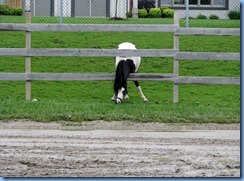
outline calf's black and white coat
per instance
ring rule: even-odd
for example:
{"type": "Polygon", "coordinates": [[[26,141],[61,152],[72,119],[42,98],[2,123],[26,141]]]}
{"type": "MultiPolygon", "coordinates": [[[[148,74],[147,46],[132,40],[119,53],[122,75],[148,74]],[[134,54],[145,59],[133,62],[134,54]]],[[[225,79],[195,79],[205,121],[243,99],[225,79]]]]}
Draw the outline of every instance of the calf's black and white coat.
{"type": "MultiPolygon", "coordinates": [[[[119,57],[115,57],[115,65],[116,71],[114,83],[114,94],[112,98],[111,99],[116,103],[120,103],[125,99],[129,99],[127,87],[127,80],[130,73],[136,73],[138,70],[140,66],[141,61],[141,57],[123,57],[117,56],[119,57]]],[[[135,45],[131,43],[127,42],[125,42],[118,45],[118,49],[136,49],[135,45]]],[[[139,84],[138,81],[134,81],[135,84],[143,101],[145,102],[148,101],[146,97],[145,97],[139,84]]]]}

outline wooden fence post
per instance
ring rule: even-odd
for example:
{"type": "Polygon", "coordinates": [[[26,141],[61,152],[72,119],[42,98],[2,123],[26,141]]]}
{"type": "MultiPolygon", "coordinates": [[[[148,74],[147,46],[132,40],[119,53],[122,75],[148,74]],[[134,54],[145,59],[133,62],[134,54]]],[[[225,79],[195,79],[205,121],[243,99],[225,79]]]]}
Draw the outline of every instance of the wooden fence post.
{"type": "MultiPolygon", "coordinates": [[[[179,95],[178,90],[178,85],[175,80],[174,82],[173,93],[173,103],[178,103],[178,99],[179,95]]],[[[177,78],[179,75],[179,63],[178,58],[177,60],[174,56],[174,74],[177,78]]],[[[176,33],[174,33],[174,49],[178,51],[179,53],[179,35],[176,35],[176,33]]],[[[178,29],[179,27],[179,15],[180,14],[176,13],[174,15],[174,23],[177,27],[178,29]]]]}
{"type": "MultiPolygon", "coordinates": [[[[31,19],[30,4],[30,0],[26,0],[25,14],[26,18],[26,24],[30,24],[31,23],[31,19]]],[[[25,59],[25,70],[26,74],[31,73],[31,58],[30,56],[26,56],[25,59]]],[[[30,101],[31,97],[31,82],[30,80],[26,80],[26,100],[29,101],[30,101]]],[[[30,49],[31,47],[31,33],[30,31],[26,31],[26,49],[30,49]]]]}

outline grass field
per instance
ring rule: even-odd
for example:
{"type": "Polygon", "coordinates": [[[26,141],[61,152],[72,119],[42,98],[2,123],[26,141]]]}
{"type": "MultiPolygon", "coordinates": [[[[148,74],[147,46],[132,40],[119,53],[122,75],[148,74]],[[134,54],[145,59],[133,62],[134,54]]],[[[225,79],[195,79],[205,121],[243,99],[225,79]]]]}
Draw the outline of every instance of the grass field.
{"type": "MultiPolygon", "coordinates": [[[[173,123],[177,122],[186,123],[192,122],[203,123],[240,123],[240,86],[222,85],[179,85],[179,104],[172,104],[173,94],[173,83],[169,82],[155,82],[141,81],[140,83],[145,95],[149,100],[148,104],[141,101],[138,93],[132,82],[129,82],[129,92],[130,100],[120,105],[115,105],[110,99],[112,96],[112,81],[65,81],[61,82],[53,81],[32,81],[32,99],[37,99],[39,102],[25,102],[25,82],[21,81],[0,81],[0,119],[4,120],[9,119],[28,119],[42,121],[53,121],[66,120],[79,122],[86,120],[127,120],[147,122],[154,121],[173,123]]],[[[138,48],[162,48],[164,49],[173,48],[173,33],[115,33],[109,32],[87,33],[36,32],[32,34],[32,48],[115,48],[120,43],[126,41],[132,42],[136,44],[138,48]]],[[[68,73],[99,72],[114,72],[114,62],[112,57],[32,57],[32,72],[64,72],[68,73]]],[[[180,36],[180,51],[209,52],[240,52],[240,37],[234,37],[226,36],[222,37],[204,36],[180,36]]],[[[182,61],[180,64],[180,75],[211,76],[226,76],[240,77],[240,61],[182,61]]],[[[173,58],[143,58],[140,70],[141,73],[173,73],[173,58]]],[[[0,33],[0,48],[21,48],[25,47],[25,33],[21,32],[1,32],[0,33]]],[[[25,61],[24,57],[0,57],[0,72],[25,72],[25,61]]]]}
{"type": "MultiPolygon", "coordinates": [[[[111,20],[107,18],[82,18],[64,17],[62,22],[65,24],[173,24],[174,22],[172,18],[138,18],[140,19],[130,18],[122,20],[111,20]]],[[[209,27],[214,28],[212,27],[219,28],[240,28],[240,20],[228,20],[230,19],[216,20],[212,19],[207,20],[197,19],[189,19],[189,27],[209,27]]],[[[32,17],[31,21],[33,22],[31,23],[43,23],[50,24],[48,23],[59,24],[60,22],[60,18],[58,17],[32,17]]],[[[0,23],[25,23],[25,17],[23,16],[0,16],[0,23]]],[[[186,20],[184,19],[180,19],[180,26],[185,28],[186,24],[186,20]]]]}

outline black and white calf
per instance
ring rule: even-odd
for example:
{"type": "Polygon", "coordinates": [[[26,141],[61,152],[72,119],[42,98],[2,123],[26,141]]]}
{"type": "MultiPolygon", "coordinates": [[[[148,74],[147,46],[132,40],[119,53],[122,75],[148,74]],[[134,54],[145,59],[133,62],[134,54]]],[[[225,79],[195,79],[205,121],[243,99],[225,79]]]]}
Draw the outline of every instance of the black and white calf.
{"type": "MultiPolygon", "coordinates": [[[[115,59],[115,63],[116,73],[114,83],[114,94],[112,98],[111,99],[116,103],[120,103],[125,99],[129,99],[127,87],[127,80],[130,73],[134,73],[137,72],[140,66],[141,61],[141,57],[116,57],[115,59]]],[[[136,49],[135,45],[131,43],[127,42],[125,42],[118,45],[118,49],[136,49]]],[[[134,81],[135,84],[138,90],[141,97],[144,102],[148,101],[146,97],[145,97],[139,84],[138,81],[134,81]]]]}

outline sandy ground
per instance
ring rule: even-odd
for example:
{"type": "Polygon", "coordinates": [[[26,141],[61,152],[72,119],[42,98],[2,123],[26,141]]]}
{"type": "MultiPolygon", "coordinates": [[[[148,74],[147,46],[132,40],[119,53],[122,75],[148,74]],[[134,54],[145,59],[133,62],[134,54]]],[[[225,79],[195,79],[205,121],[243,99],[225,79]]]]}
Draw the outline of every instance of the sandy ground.
{"type": "Polygon", "coordinates": [[[204,125],[194,124],[171,124],[149,123],[135,123],[127,121],[113,121],[109,122],[99,121],[86,122],[78,125],[67,123],[44,123],[20,121],[0,121],[0,176],[5,177],[240,177],[240,128],[239,124],[220,125],[216,124],[208,124],[204,125]]]}

